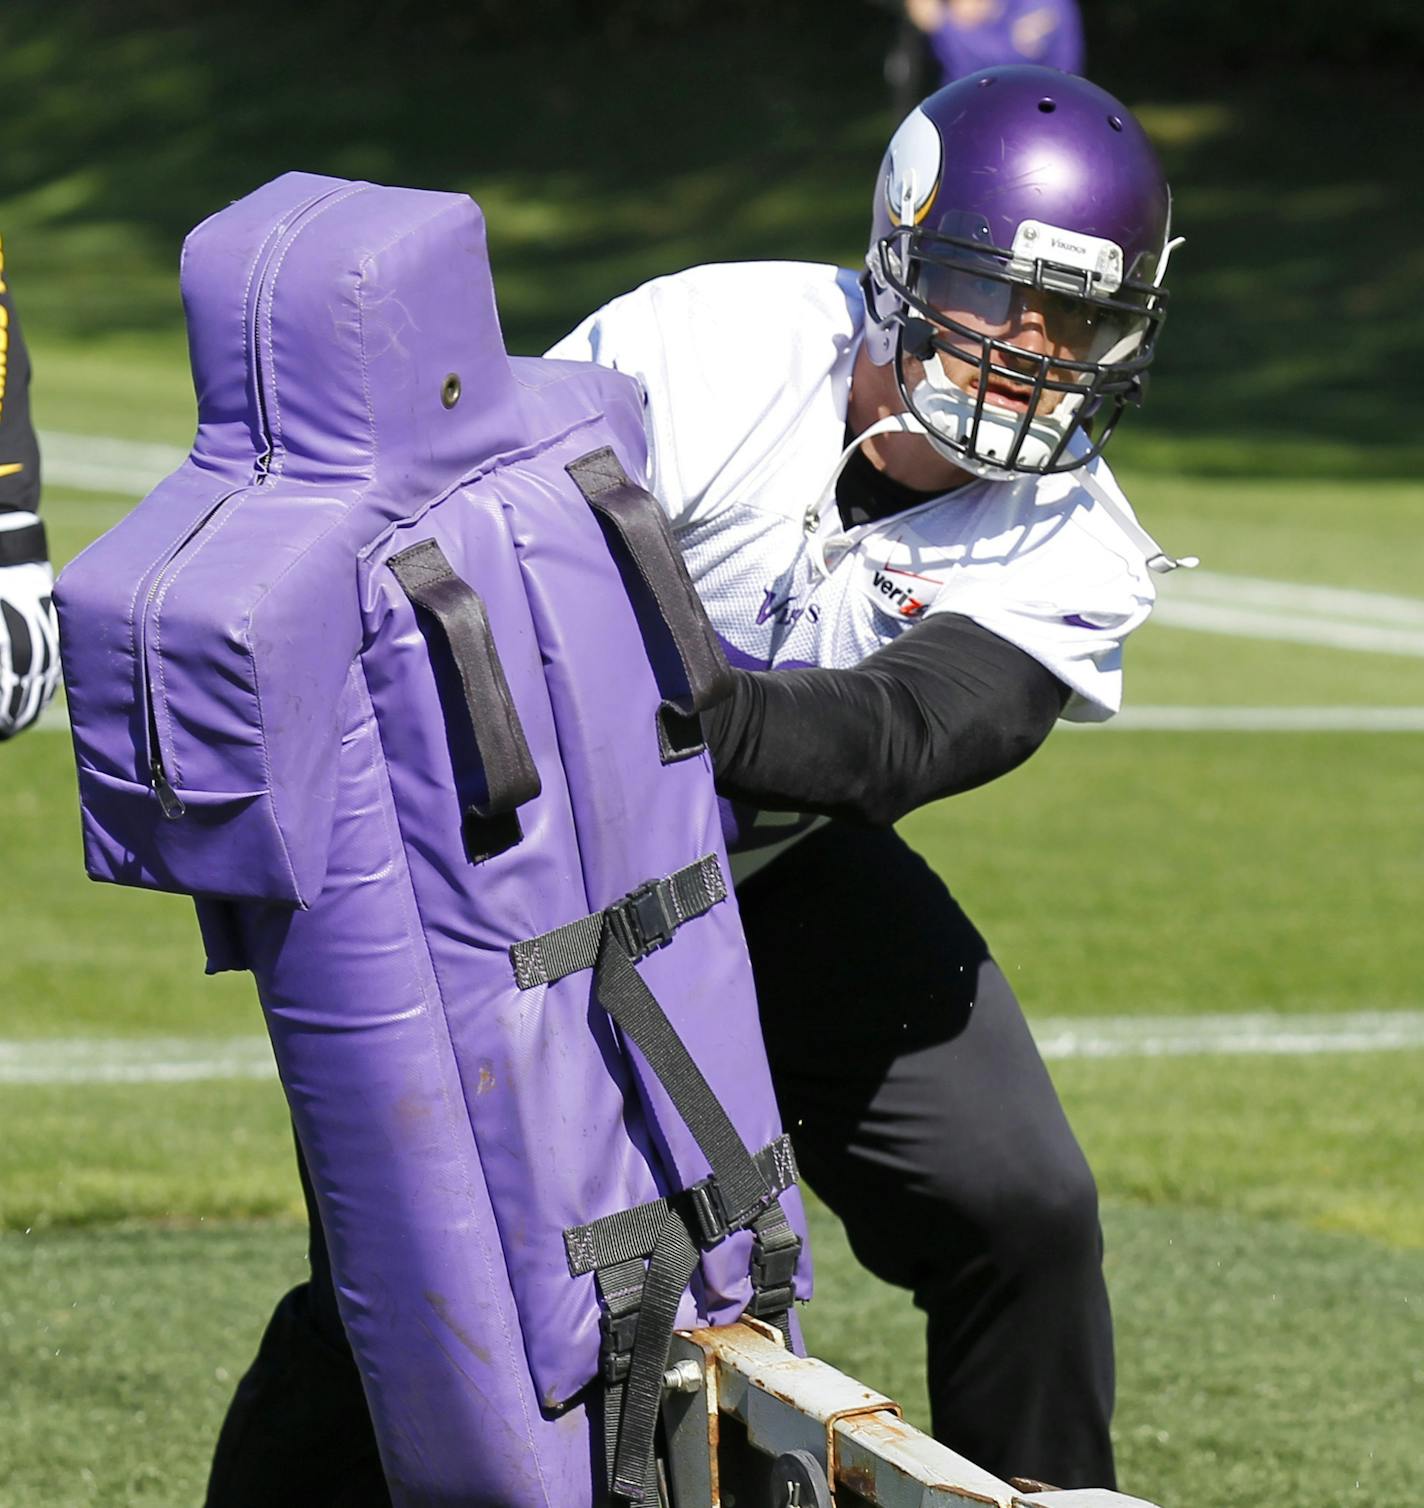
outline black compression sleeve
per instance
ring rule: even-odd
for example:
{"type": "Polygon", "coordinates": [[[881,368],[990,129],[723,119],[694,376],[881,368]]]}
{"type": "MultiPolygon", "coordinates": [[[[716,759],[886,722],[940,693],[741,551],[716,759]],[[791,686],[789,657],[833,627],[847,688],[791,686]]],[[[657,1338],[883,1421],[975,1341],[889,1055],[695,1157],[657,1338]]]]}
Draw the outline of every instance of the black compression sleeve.
{"type": "Polygon", "coordinates": [[[964,616],[939,613],[851,668],[735,673],[733,694],[702,717],[721,794],[767,808],[812,812],[886,826],[926,802],[981,785],[1021,764],[1045,739],[1068,697],[1067,687],[1030,655],[964,616]]]}

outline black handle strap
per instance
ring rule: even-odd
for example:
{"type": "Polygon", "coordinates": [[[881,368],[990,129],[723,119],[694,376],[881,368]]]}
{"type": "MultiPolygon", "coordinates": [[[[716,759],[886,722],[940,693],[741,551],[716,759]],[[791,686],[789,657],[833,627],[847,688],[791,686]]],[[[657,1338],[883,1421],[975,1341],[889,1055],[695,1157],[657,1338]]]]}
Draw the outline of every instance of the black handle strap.
{"type": "Polygon", "coordinates": [[[388,565],[411,603],[430,615],[442,633],[461,682],[465,709],[486,784],[486,799],[469,801],[466,811],[465,836],[472,860],[488,857],[518,841],[517,808],[540,794],[541,784],[493,640],[486,608],[477,593],[455,573],[436,540],[424,540],[389,558],[388,565]]]}
{"type": "MultiPolygon", "coordinates": [[[[732,683],[730,668],[690,578],[663,511],[654,496],[631,481],[614,451],[606,446],[567,465],[566,470],[592,508],[609,527],[644,586],[680,662],[684,686],[659,685],[665,699],[660,725],[666,760],[700,750],[703,745],[695,717],[730,694],[732,683]]],[[[658,659],[649,646],[655,673],[658,659]]]]}

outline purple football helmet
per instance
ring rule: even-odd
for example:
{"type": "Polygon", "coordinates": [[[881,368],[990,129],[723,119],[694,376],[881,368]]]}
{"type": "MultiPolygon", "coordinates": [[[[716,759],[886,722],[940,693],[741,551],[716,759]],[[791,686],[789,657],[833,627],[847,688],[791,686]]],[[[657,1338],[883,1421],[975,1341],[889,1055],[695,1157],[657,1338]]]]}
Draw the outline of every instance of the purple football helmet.
{"type": "Polygon", "coordinates": [[[909,114],[891,140],[877,179],[865,289],[868,352],[877,365],[894,361],[902,400],[934,446],[967,471],[995,478],[1073,470],[1101,453],[1126,403],[1139,403],[1168,297],[1162,283],[1170,248],[1170,194],[1157,158],[1141,127],[1121,103],[1087,80],[1042,67],[1017,65],[980,70],[933,93],[909,114]]]}

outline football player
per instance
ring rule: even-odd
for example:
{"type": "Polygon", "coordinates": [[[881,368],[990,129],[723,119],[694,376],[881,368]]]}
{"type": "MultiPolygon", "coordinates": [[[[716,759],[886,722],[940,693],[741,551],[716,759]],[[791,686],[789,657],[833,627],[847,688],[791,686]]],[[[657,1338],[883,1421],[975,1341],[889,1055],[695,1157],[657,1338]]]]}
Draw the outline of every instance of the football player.
{"type": "Polygon", "coordinates": [[[859,272],[790,262],[702,266],[645,285],[594,313],[548,354],[594,360],[634,375],[645,391],[652,488],[664,505],[694,581],[737,672],[735,693],[705,720],[720,792],[736,804],[738,885],[778,1096],[806,1181],[843,1220],[856,1255],[882,1278],[910,1289],[928,1318],[930,1394],[935,1435],[995,1473],[1067,1486],[1112,1485],[1113,1352],[1094,1184],[1004,975],[958,901],[890,825],[915,807],[1003,776],[1039,747],[1058,718],[1100,722],[1121,706],[1123,641],[1150,613],[1154,573],[1176,566],[1138,525],[1101,455],[1124,409],[1139,402],[1165,311],[1170,192],[1146,135],[1123,104],[1089,82],[1050,69],[1013,66],[978,71],[928,97],[895,132],[875,183],[869,255],[859,272]]]}
{"type": "Polygon", "coordinates": [[[905,13],[916,28],[926,36],[946,83],[971,72],[998,64],[1029,62],[1079,74],[1083,69],[1084,49],[1082,22],[1077,0],[905,0],[905,13]]]}
{"type": "Polygon", "coordinates": [[[40,484],[38,448],[29,413],[29,360],[5,276],[3,248],[0,244],[0,739],[8,739],[33,724],[54,692],[59,676],[57,623],[51,599],[53,581],[44,527],[37,515],[40,484]]]}
{"type": "MultiPolygon", "coordinates": [[[[806,1180],[841,1218],[865,1266],[911,1291],[926,1315],[934,1433],[994,1473],[1070,1487],[1112,1484],[1113,1351],[1095,1186],[1007,980],[957,899],[891,826],[909,810],[1004,775],[1037,749],[1059,718],[1103,721],[1121,706],[1123,642],[1151,611],[1154,573],[1176,566],[1140,528],[1101,455],[1125,407],[1139,402],[1165,310],[1169,191],[1144,132],[1123,105],[1094,85],[1054,70],[1019,65],[977,72],[927,98],[896,131],[875,182],[869,255],[859,271],[789,262],[702,266],[650,283],[596,311],[548,354],[603,363],[634,376],[645,394],[651,481],[735,672],[735,691],[704,723],[734,845],[734,864],[778,1098],[806,1180]]],[[[319,1221],[312,1219],[312,1281],[284,1299],[226,1420],[209,1505],[384,1501],[358,1382],[339,1328],[319,1221]]]]}

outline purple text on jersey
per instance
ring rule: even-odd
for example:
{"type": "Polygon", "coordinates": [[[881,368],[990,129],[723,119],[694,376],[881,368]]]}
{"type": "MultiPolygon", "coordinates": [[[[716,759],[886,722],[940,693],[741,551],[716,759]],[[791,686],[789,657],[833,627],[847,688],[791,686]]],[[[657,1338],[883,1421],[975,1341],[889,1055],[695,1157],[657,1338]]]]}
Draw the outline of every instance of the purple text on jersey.
{"type": "Polygon", "coordinates": [[[794,592],[778,599],[775,588],[765,588],[763,602],[755,618],[757,626],[772,621],[779,626],[790,626],[797,622],[804,612],[812,623],[818,622],[819,608],[814,604],[804,607],[793,607],[795,599],[794,592]]]}

